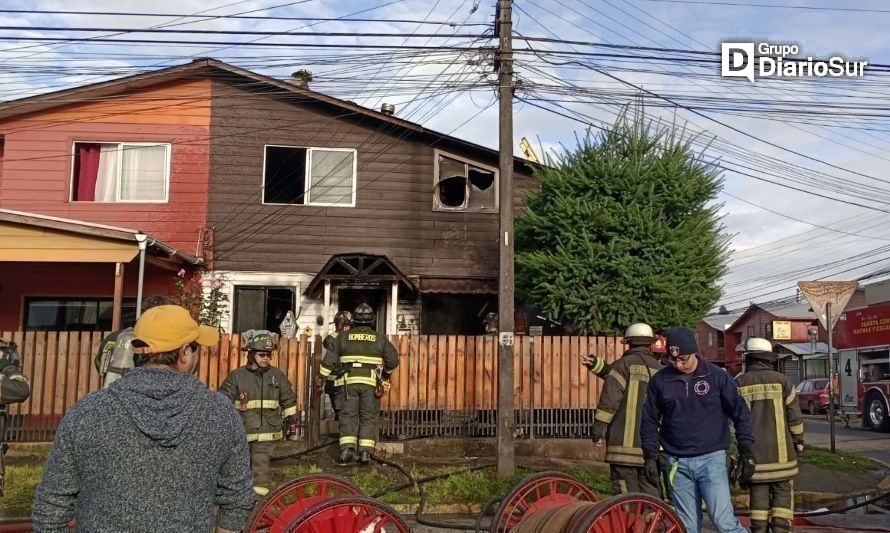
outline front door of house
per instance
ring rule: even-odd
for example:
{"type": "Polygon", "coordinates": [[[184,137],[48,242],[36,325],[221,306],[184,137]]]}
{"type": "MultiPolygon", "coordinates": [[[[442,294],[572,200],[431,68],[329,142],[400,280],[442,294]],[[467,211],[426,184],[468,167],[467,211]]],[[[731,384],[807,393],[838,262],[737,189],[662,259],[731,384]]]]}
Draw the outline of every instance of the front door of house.
{"type": "Polygon", "coordinates": [[[338,310],[345,310],[353,312],[358,305],[362,303],[367,303],[374,309],[377,316],[376,329],[379,333],[385,334],[387,321],[387,293],[384,289],[368,288],[340,288],[338,292],[338,310]]]}

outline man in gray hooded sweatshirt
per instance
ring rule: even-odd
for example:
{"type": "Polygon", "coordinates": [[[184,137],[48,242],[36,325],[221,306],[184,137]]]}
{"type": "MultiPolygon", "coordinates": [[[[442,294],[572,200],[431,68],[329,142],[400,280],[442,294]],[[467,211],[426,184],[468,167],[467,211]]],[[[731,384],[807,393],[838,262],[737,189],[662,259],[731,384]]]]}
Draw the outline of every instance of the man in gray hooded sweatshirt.
{"type": "Polygon", "coordinates": [[[202,346],[216,345],[219,337],[217,329],[198,325],[183,307],[168,305],[147,310],[135,325],[133,342],[136,368],[105,389],[90,394],[73,406],[61,422],[32,508],[35,532],[68,532],[68,521],[76,519],[78,532],[210,532],[215,526],[216,532],[240,531],[254,502],[245,429],[228,398],[209,390],[194,376],[202,346]],[[214,505],[219,506],[214,520],[214,505]]]}

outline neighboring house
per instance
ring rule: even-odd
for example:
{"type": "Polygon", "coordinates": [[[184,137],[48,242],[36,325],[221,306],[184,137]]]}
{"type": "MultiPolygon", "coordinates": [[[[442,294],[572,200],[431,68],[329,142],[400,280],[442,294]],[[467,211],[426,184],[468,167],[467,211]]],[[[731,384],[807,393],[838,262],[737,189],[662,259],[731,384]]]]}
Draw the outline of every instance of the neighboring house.
{"type": "Polygon", "coordinates": [[[726,330],[741,316],[741,312],[733,313],[721,313],[705,316],[696,328],[696,332],[699,348],[702,355],[709,361],[722,367],[726,367],[726,352],[725,348],[726,334],[726,330]]]}
{"type": "MultiPolygon", "coordinates": [[[[806,302],[774,302],[759,304],[751,304],[726,331],[725,352],[726,367],[733,373],[740,371],[744,359],[743,350],[745,340],[750,337],[760,337],[773,341],[774,347],[787,343],[808,343],[811,339],[811,331],[816,332],[817,317],[806,302]]],[[[816,340],[824,340],[820,337],[816,340]]]]}
{"type": "MultiPolygon", "coordinates": [[[[377,309],[380,332],[481,333],[484,314],[497,310],[498,220],[498,152],[396,118],[388,105],[379,112],[214,60],[203,59],[184,65],[0,105],[3,162],[0,168],[0,208],[65,219],[69,229],[94,223],[149,236],[147,242],[170,249],[162,269],[151,250],[142,293],[171,289],[178,268],[204,265],[219,276],[230,302],[229,317],[220,325],[231,332],[261,327],[277,330],[289,310],[297,320],[293,331],[327,332],[335,312],[367,301],[377,309]]],[[[2,256],[3,240],[0,234],[1,330],[28,326],[29,302],[36,297],[49,298],[59,315],[88,296],[96,307],[113,300],[115,271],[123,272],[122,301],[135,298],[138,258],[115,258],[114,265],[84,265],[79,258],[33,268],[34,256],[24,264],[2,256]],[[9,287],[3,274],[17,270],[33,271],[33,279],[9,287]],[[46,278],[69,281],[53,286],[41,282],[46,278]]],[[[524,194],[535,186],[528,164],[515,158],[513,204],[519,209],[524,194]]]]}

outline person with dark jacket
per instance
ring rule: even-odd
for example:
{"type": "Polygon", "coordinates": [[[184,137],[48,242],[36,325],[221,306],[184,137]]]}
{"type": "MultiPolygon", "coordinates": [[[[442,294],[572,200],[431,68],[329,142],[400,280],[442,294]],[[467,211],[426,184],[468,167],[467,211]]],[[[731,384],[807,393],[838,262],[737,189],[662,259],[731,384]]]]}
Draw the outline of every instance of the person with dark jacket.
{"type": "Polygon", "coordinates": [[[1,456],[6,453],[6,446],[3,442],[5,438],[7,423],[7,405],[24,402],[31,395],[31,388],[29,380],[21,371],[21,363],[18,357],[16,342],[0,339],[0,496],[4,496],[5,464],[1,456]]]}
{"type": "MultiPolygon", "coordinates": [[[[325,379],[319,378],[322,382],[323,391],[328,395],[335,416],[335,420],[339,420],[339,414],[342,409],[343,397],[343,387],[345,383],[345,379],[332,373],[325,379]]],[[[352,327],[352,314],[348,311],[340,311],[335,315],[334,320],[335,330],[323,339],[323,347],[326,352],[332,350],[335,341],[338,336],[352,327]]]]}
{"type": "Polygon", "coordinates": [[[134,329],[135,368],[110,386],[82,398],[65,414],[55,438],[31,509],[35,532],[68,533],[70,520],[76,519],[78,532],[119,532],[198,533],[240,531],[254,503],[245,431],[229,400],[202,384],[194,374],[198,365],[201,346],[216,346],[220,335],[216,328],[198,325],[183,307],[166,305],[152,308],[140,317],[134,329]]]}
{"type": "Polygon", "coordinates": [[[610,476],[615,493],[642,492],[661,498],[660,485],[650,483],[644,473],[644,462],[639,430],[642,411],[649,380],[663,367],[653,355],[649,347],[655,340],[654,332],[648,324],[637,323],[628,327],[625,332],[625,341],[630,347],[610,368],[610,372],[606,377],[595,415],[592,438],[596,447],[606,445],[605,461],[610,464],[610,476]]]}
{"type": "Polygon", "coordinates": [[[757,438],[753,448],[755,467],[749,486],[751,527],[752,533],[780,532],[791,531],[794,510],[793,491],[793,478],[798,473],[797,454],[804,449],[804,428],[795,388],[787,377],[774,369],[777,359],[770,342],[766,339],[751,337],[745,342],[746,372],[737,377],[740,392],[751,411],[753,425],[757,438]]]}
{"type": "Polygon", "coordinates": [[[370,305],[363,303],[356,307],[352,320],[355,327],[337,337],[321,363],[320,375],[325,378],[331,375],[338,362],[348,369],[343,376],[345,388],[340,416],[340,435],[339,442],[341,449],[338,464],[345,465],[356,459],[356,448],[358,451],[358,462],[367,464],[376,445],[380,407],[380,399],[376,394],[379,380],[385,389],[388,385],[390,376],[400,362],[395,348],[389,340],[372,329],[376,316],[370,305]]]}
{"type": "Polygon", "coordinates": [[[720,533],[740,533],[746,531],[734,515],[727,472],[727,454],[730,438],[729,421],[733,421],[743,470],[741,479],[748,482],[753,474],[752,448],[754,436],[750,413],[735,382],[725,370],[700,357],[694,333],[687,328],[673,327],[667,331],[667,341],[669,366],[656,373],[650,381],[643,411],[641,438],[647,476],[652,484],[657,484],[659,477],[658,460],[659,446],[663,446],[671,487],[673,503],[688,533],[701,532],[702,516],[702,499],[706,503],[709,516],[720,533]]]}
{"type": "Polygon", "coordinates": [[[240,415],[244,425],[251,456],[251,467],[254,479],[254,491],[262,497],[269,493],[272,479],[270,465],[272,453],[282,439],[292,440],[296,438],[297,425],[295,393],[287,376],[283,371],[271,365],[271,357],[278,347],[276,335],[266,330],[249,330],[241,335],[245,343],[243,350],[247,352],[247,364],[231,372],[219,387],[219,391],[230,400],[240,415]]]}

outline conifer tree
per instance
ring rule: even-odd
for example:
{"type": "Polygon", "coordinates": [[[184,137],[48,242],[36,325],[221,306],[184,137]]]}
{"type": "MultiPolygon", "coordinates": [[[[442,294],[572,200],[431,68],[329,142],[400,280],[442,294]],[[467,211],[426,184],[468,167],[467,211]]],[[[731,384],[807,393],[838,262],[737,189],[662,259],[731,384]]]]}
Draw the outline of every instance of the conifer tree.
{"type": "Polygon", "coordinates": [[[560,320],[584,334],[620,334],[628,324],[642,320],[659,329],[676,325],[695,326],[716,302],[721,292],[717,282],[726,268],[728,240],[714,201],[723,184],[718,169],[693,150],[688,136],[673,125],[647,121],[640,110],[632,114],[623,113],[609,130],[581,137],[575,150],[567,150],[536,169],[535,176],[542,187],[525,198],[525,210],[516,220],[516,288],[519,301],[538,304],[544,313],[560,320]]]}

